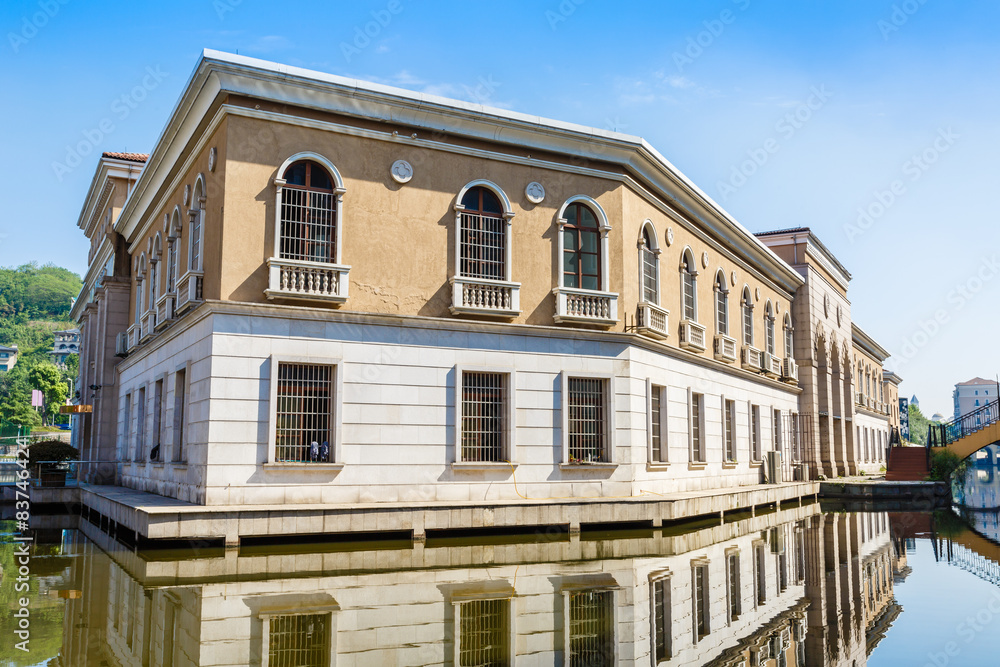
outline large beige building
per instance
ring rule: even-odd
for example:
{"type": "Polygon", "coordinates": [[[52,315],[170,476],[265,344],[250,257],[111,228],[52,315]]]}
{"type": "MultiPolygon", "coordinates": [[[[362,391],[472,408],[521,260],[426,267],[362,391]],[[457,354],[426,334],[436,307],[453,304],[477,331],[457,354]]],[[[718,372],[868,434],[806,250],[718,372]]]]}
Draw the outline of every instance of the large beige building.
{"type": "Polygon", "coordinates": [[[100,386],[83,441],[84,459],[115,463],[91,467],[93,478],[202,504],[406,502],[618,497],[754,485],[767,481],[856,471],[865,464],[850,426],[854,372],[845,272],[811,234],[801,248],[818,261],[791,261],[775,235],[758,240],[642,139],[215,52],[204,53],[150,156],[105,154],[78,223],[92,241],[91,268],[74,311],[81,323],[84,382],[100,386]]]}

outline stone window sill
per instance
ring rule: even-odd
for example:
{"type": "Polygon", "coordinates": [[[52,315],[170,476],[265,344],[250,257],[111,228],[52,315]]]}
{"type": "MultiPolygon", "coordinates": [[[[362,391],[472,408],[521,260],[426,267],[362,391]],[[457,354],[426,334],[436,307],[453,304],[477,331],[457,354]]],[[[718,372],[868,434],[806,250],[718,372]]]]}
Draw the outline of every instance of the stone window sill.
{"type": "Polygon", "coordinates": [[[697,461],[690,461],[688,464],[688,470],[704,470],[707,466],[707,462],[697,461]]]}
{"type": "Polygon", "coordinates": [[[514,462],[451,462],[450,467],[457,472],[487,472],[506,471],[510,472],[519,465],[514,462]]]}
{"type": "Polygon", "coordinates": [[[734,469],[738,467],[739,463],[738,461],[724,461],[722,465],[724,469],[734,469]]]}
{"type": "Polygon", "coordinates": [[[268,471],[289,471],[302,472],[306,471],[315,472],[338,472],[344,468],[344,463],[278,463],[270,462],[263,464],[264,469],[268,471]]]}
{"type": "Polygon", "coordinates": [[[572,463],[564,462],[559,464],[560,469],[565,470],[577,471],[586,470],[612,470],[617,468],[619,464],[612,462],[598,462],[582,463],[576,462],[572,463]]]}
{"type": "Polygon", "coordinates": [[[647,463],[645,468],[649,471],[664,471],[669,469],[670,462],[652,461],[647,463]]]}

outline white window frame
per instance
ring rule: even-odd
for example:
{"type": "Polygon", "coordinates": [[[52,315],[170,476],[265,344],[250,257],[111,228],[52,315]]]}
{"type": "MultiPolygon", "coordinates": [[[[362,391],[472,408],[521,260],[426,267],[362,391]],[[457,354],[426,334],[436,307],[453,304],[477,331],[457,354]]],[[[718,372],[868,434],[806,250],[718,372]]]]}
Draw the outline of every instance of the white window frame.
{"type": "Polygon", "coordinates": [[[772,356],[776,356],[775,323],[773,307],[769,299],[765,305],[765,352],[772,356]]]}
{"type": "Polygon", "coordinates": [[[190,273],[199,274],[203,272],[205,252],[204,244],[205,208],[207,198],[204,192],[203,179],[202,184],[201,195],[199,196],[198,182],[201,177],[200,173],[191,199],[191,207],[188,211],[189,222],[188,229],[188,250],[187,265],[185,275],[190,273]],[[195,241],[199,250],[198,261],[194,262],[194,253],[195,241]]]}
{"type": "Polygon", "coordinates": [[[715,297],[715,317],[716,333],[723,336],[729,336],[730,325],[729,298],[729,291],[724,274],[721,269],[717,272],[715,282],[713,286],[713,290],[715,297]],[[721,322],[719,317],[720,303],[724,305],[725,313],[725,323],[721,322]],[[719,325],[724,324],[724,326],[719,325]]]}
{"type": "Polygon", "coordinates": [[[655,228],[650,219],[646,219],[640,229],[638,244],[640,303],[650,303],[659,307],[661,300],[660,267],[660,256],[661,252],[655,228]],[[646,299],[646,268],[645,255],[648,251],[652,256],[654,293],[654,300],[650,301],[646,299]],[[644,233],[648,229],[651,247],[647,248],[645,242],[644,233]]]}
{"type": "Polygon", "coordinates": [[[516,619],[516,599],[514,587],[505,579],[478,582],[472,582],[456,586],[454,590],[446,589],[446,601],[452,610],[453,665],[460,665],[461,643],[461,606],[468,603],[492,600],[508,600],[508,627],[507,650],[511,666],[516,662],[516,640],[517,636],[516,619]]]}
{"type": "Polygon", "coordinates": [[[172,409],[170,422],[171,434],[170,441],[172,450],[170,460],[175,465],[187,465],[187,457],[188,433],[190,418],[190,408],[191,370],[192,364],[188,361],[177,367],[172,375],[171,390],[171,400],[170,404],[172,409]],[[178,376],[182,371],[184,375],[183,398],[180,405],[181,409],[180,423],[178,425],[178,398],[177,394],[178,384],[178,376]]]}
{"type": "Polygon", "coordinates": [[[668,663],[674,656],[673,625],[672,592],[672,573],[668,568],[650,573],[648,578],[650,609],[650,654],[653,666],[668,663]],[[658,661],[656,653],[657,619],[656,615],[655,592],[654,587],[661,584],[664,590],[663,615],[663,629],[665,641],[665,656],[658,661]]]}
{"type": "Polygon", "coordinates": [[[574,467],[617,466],[615,440],[615,378],[614,374],[570,371],[562,371],[560,385],[561,389],[562,465],[574,467]],[[605,380],[605,394],[604,398],[607,417],[605,427],[605,440],[608,449],[606,461],[587,463],[569,462],[569,382],[571,378],[590,379],[598,379],[605,380]]]}
{"type": "Polygon", "coordinates": [[[669,463],[669,431],[667,418],[668,414],[667,406],[668,402],[668,386],[653,382],[651,378],[646,379],[646,400],[647,452],[647,461],[654,465],[664,465],[669,463]],[[660,391],[659,422],[660,434],[660,449],[658,453],[654,448],[653,437],[653,407],[652,400],[654,387],[658,387],[660,391]]]}
{"type": "Polygon", "coordinates": [[[681,260],[679,266],[681,313],[680,313],[682,320],[698,322],[698,304],[697,279],[698,274],[697,265],[694,252],[688,245],[681,253],[681,260]],[[687,317],[687,298],[685,292],[685,275],[690,275],[692,284],[692,317],[687,317]],[[686,272],[684,268],[685,256],[691,260],[687,262],[688,268],[686,272]]]}
{"type": "Polygon", "coordinates": [[[753,295],[748,286],[744,286],[744,290],[742,291],[740,300],[741,316],[741,332],[743,340],[743,344],[752,347],[754,346],[754,340],[755,328],[753,318],[753,295]],[[747,329],[747,324],[749,324],[749,336],[747,329]]]}
{"type": "MultiPolygon", "coordinates": [[[[455,242],[453,275],[459,278],[467,278],[471,280],[484,280],[490,282],[501,282],[483,278],[474,278],[462,275],[461,266],[461,216],[466,211],[462,201],[470,189],[481,187],[491,191],[499,200],[503,209],[502,217],[505,222],[505,261],[503,282],[512,282],[512,220],[515,214],[510,201],[503,189],[493,182],[483,179],[478,179],[468,183],[459,191],[454,208],[455,212],[455,221],[454,230],[455,242]]],[[[339,228],[338,230],[338,256],[337,263],[340,264],[339,251],[339,228]]],[[[338,196],[338,212],[340,205],[340,200],[338,196]]]]}
{"type": "Polygon", "coordinates": [[[705,401],[706,395],[701,392],[694,392],[689,386],[687,400],[687,416],[686,416],[688,436],[688,448],[689,464],[702,465],[707,463],[707,444],[705,430],[705,414],[706,410],[705,401]],[[700,396],[698,421],[699,419],[699,446],[701,458],[695,458],[695,453],[694,432],[692,420],[693,400],[694,395],[700,396]]]}
{"type": "Polygon", "coordinates": [[[262,624],[261,639],[260,667],[269,667],[270,621],[275,618],[299,616],[329,615],[329,647],[330,651],[329,662],[325,667],[332,667],[336,664],[337,646],[337,623],[340,610],[340,606],[334,602],[333,604],[300,606],[296,605],[283,605],[279,607],[263,608],[257,613],[257,617],[262,624]]]}
{"type": "Polygon", "coordinates": [[[558,246],[557,259],[557,283],[559,288],[577,290],[586,292],[609,293],[609,240],[608,236],[611,228],[607,215],[604,210],[596,200],[589,196],[580,194],[571,197],[564,201],[558,212],[556,221],[557,225],[558,246]],[[601,249],[601,284],[599,290],[590,290],[566,287],[563,283],[564,275],[564,228],[568,221],[565,216],[566,211],[573,203],[582,203],[589,207],[596,216],[599,228],[601,249]]]}
{"type": "Polygon", "coordinates": [[[729,465],[737,464],[739,460],[738,451],[738,444],[739,440],[737,427],[738,423],[737,404],[735,399],[731,399],[722,394],[721,398],[722,418],[721,422],[722,428],[722,459],[724,464],[729,465]],[[727,451],[728,443],[726,442],[727,432],[727,420],[731,417],[732,421],[731,428],[729,435],[732,441],[732,450],[733,456],[731,459],[727,458],[727,451]],[[730,407],[732,408],[730,416],[730,407]]]}
{"type": "Polygon", "coordinates": [[[621,588],[611,574],[599,574],[597,575],[583,575],[576,577],[566,577],[559,589],[562,604],[564,624],[563,633],[563,649],[566,665],[570,664],[571,658],[571,628],[570,599],[573,594],[588,592],[610,592],[612,596],[612,617],[611,621],[612,639],[611,643],[614,654],[612,664],[618,666],[620,657],[619,644],[619,593],[621,588]]]}
{"type": "Polygon", "coordinates": [[[343,196],[346,192],[343,180],[339,172],[331,161],[321,154],[309,151],[297,153],[287,158],[279,168],[273,182],[276,189],[275,202],[274,236],[273,259],[281,259],[281,215],[283,191],[288,182],[282,177],[290,166],[296,162],[306,160],[313,161],[324,167],[328,172],[333,182],[333,191],[335,203],[334,210],[334,216],[335,257],[329,262],[312,262],[326,266],[342,266],[342,232],[344,220],[343,209],[343,196]]]}
{"type": "Polygon", "coordinates": [[[727,625],[730,625],[739,619],[743,614],[742,585],[742,561],[739,547],[731,547],[726,549],[725,554],[725,561],[726,613],[727,625]],[[736,566],[735,575],[736,579],[735,600],[737,609],[735,616],[732,613],[734,598],[731,584],[733,580],[733,569],[730,562],[735,555],[736,561],[736,566]]]}
{"type": "Polygon", "coordinates": [[[709,559],[703,557],[690,560],[691,576],[691,611],[693,644],[696,645],[710,635],[712,631],[712,624],[711,603],[712,599],[711,590],[711,569],[709,559]],[[698,632],[698,604],[697,571],[703,568],[704,574],[704,585],[701,603],[704,617],[705,633],[700,636],[698,632]]]}
{"type": "Polygon", "coordinates": [[[760,406],[748,400],[748,419],[749,451],[751,463],[761,463],[764,457],[762,436],[760,406]]]}
{"type": "Polygon", "coordinates": [[[455,371],[454,436],[454,447],[453,466],[465,468],[508,468],[512,465],[517,466],[516,433],[516,373],[513,367],[467,366],[457,365],[455,371]],[[464,376],[467,373],[492,373],[506,376],[507,388],[505,399],[506,403],[504,412],[505,430],[503,437],[504,450],[508,460],[499,462],[467,462],[462,459],[462,419],[464,376]]]}
{"type": "Polygon", "coordinates": [[[338,357],[302,356],[278,354],[272,354],[269,358],[269,369],[268,446],[266,458],[262,465],[272,468],[293,468],[299,470],[323,470],[340,469],[344,466],[342,448],[343,378],[343,360],[338,357]],[[327,462],[276,462],[276,437],[277,421],[276,416],[278,381],[278,368],[281,363],[332,366],[334,395],[332,402],[330,454],[333,461],[327,462]]]}

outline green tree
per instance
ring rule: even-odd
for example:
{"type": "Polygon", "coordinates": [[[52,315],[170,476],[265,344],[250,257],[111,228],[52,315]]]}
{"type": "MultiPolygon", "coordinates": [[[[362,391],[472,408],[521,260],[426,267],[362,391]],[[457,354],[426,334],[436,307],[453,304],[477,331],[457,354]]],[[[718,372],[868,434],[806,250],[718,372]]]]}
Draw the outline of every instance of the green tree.
{"type": "Polygon", "coordinates": [[[908,409],[910,440],[911,442],[925,446],[927,442],[928,431],[929,425],[933,422],[923,415],[918,405],[910,403],[908,409]]]}
{"type": "Polygon", "coordinates": [[[69,394],[69,388],[60,371],[53,363],[43,362],[32,367],[28,373],[28,381],[32,388],[42,391],[45,401],[44,414],[50,416],[58,413],[60,406],[64,405],[69,394]]]}

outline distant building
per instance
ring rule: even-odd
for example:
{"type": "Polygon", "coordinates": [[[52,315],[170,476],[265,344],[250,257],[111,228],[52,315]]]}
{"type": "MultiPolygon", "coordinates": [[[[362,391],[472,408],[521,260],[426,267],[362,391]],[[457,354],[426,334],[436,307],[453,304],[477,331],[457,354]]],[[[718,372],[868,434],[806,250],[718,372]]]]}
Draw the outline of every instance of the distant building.
{"type": "Polygon", "coordinates": [[[18,354],[18,348],[16,344],[12,346],[0,346],[0,371],[7,371],[11,369],[16,365],[18,354]]]}
{"type": "Polygon", "coordinates": [[[61,368],[65,368],[67,359],[72,355],[79,355],[80,339],[80,329],[69,329],[71,330],[56,331],[53,349],[48,353],[51,359],[52,363],[61,368]]]}
{"type": "Polygon", "coordinates": [[[953,392],[954,414],[955,418],[973,411],[977,408],[996,400],[997,396],[997,381],[976,377],[968,381],[957,383],[953,392]]]}
{"type": "Polygon", "coordinates": [[[919,408],[919,401],[915,394],[913,395],[910,400],[910,404],[918,408],[919,408]]]}
{"type": "Polygon", "coordinates": [[[903,379],[897,374],[891,371],[885,370],[882,376],[882,389],[889,414],[889,423],[890,429],[895,429],[901,432],[901,423],[904,418],[900,411],[899,385],[903,379]]]}
{"type": "Polygon", "coordinates": [[[931,417],[931,421],[938,422],[940,422],[944,420],[944,416],[939,412],[937,412],[931,417]]]}

